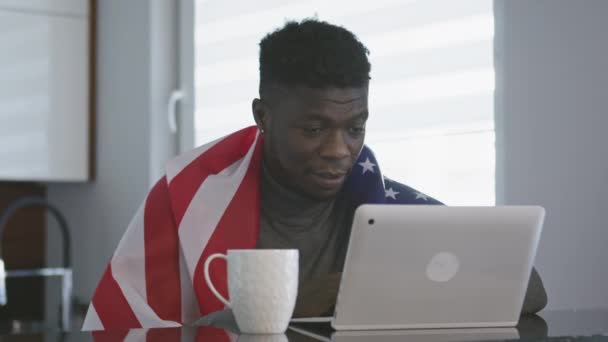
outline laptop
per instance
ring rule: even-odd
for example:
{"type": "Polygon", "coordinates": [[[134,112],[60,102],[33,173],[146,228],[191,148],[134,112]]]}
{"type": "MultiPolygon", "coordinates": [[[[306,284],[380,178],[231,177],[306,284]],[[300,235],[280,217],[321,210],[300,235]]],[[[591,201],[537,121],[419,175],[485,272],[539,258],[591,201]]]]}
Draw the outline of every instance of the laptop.
{"type": "Polygon", "coordinates": [[[545,213],[543,207],[531,206],[466,207],[395,205],[379,205],[367,204],[359,207],[355,212],[350,239],[335,309],[333,317],[295,318],[291,323],[330,322],[334,330],[360,330],[513,327],[518,322],[542,229],[545,213]]]}
{"type": "Polygon", "coordinates": [[[470,342],[477,341],[496,341],[519,340],[521,336],[515,327],[491,328],[465,328],[443,329],[418,329],[396,330],[376,330],[370,331],[366,330],[344,331],[328,331],[325,329],[319,329],[318,326],[309,326],[304,325],[291,325],[288,330],[300,335],[305,336],[317,341],[326,342],[364,342],[371,341],[394,342],[410,341],[423,342],[449,342],[466,341],[470,342]]]}

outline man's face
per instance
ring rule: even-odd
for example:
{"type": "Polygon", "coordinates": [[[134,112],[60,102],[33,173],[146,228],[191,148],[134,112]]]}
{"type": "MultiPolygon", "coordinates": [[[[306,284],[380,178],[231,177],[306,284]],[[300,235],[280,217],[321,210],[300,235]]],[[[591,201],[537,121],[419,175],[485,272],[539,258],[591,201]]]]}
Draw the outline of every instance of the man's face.
{"type": "Polygon", "coordinates": [[[330,199],[338,193],[358,157],[364,142],[365,126],[368,115],[368,86],[357,88],[328,88],[318,89],[300,86],[279,90],[274,90],[270,100],[254,100],[253,109],[258,126],[265,130],[264,157],[271,174],[279,183],[308,197],[316,199],[330,199]]]}

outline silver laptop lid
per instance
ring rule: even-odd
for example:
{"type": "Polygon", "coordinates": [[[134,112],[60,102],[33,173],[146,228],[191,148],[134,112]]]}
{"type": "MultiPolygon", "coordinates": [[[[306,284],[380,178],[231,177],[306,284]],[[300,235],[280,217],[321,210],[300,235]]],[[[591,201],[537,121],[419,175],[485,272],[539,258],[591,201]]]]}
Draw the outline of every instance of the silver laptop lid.
{"type": "Polygon", "coordinates": [[[516,325],[523,302],[544,219],[544,208],[528,206],[482,207],[410,206],[406,205],[363,205],[356,211],[333,323],[335,329],[370,329],[495,327],[516,325]]]}

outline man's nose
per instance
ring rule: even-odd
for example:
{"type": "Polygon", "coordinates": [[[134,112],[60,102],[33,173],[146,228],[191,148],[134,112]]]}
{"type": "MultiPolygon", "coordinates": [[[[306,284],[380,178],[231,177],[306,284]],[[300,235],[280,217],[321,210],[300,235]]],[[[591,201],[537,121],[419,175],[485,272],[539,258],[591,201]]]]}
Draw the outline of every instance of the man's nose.
{"type": "Polygon", "coordinates": [[[350,156],[350,151],[349,147],[348,142],[345,138],[344,134],[340,130],[336,130],[328,134],[326,138],[323,142],[320,153],[321,157],[327,159],[342,159],[346,158],[350,156]]]}

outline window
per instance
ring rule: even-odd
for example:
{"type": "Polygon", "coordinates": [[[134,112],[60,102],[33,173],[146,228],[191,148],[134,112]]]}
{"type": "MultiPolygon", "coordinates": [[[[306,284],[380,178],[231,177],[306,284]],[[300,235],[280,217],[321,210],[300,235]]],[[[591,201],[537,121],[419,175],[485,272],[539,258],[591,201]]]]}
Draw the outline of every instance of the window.
{"type": "Polygon", "coordinates": [[[194,144],[199,145],[243,127],[252,125],[251,100],[258,95],[258,42],[267,33],[279,27],[288,19],[300,20],[306,17],[314,17],[343,26],[354,32],[369,49],[372,66],[372,80],[370,86],[370,117],[367,130],[366,144],[374,150],[385,175],[416,188],[450,205],[493,205],[495,201],[494,92],[493,48],[494,26],[492,0],[453,1],[445,0],[383,0],[365,1],[357,0],[305,1],[265,0],[249,1],[192,0],[194,16],[193,52],[194,132],[194,144]]]}

